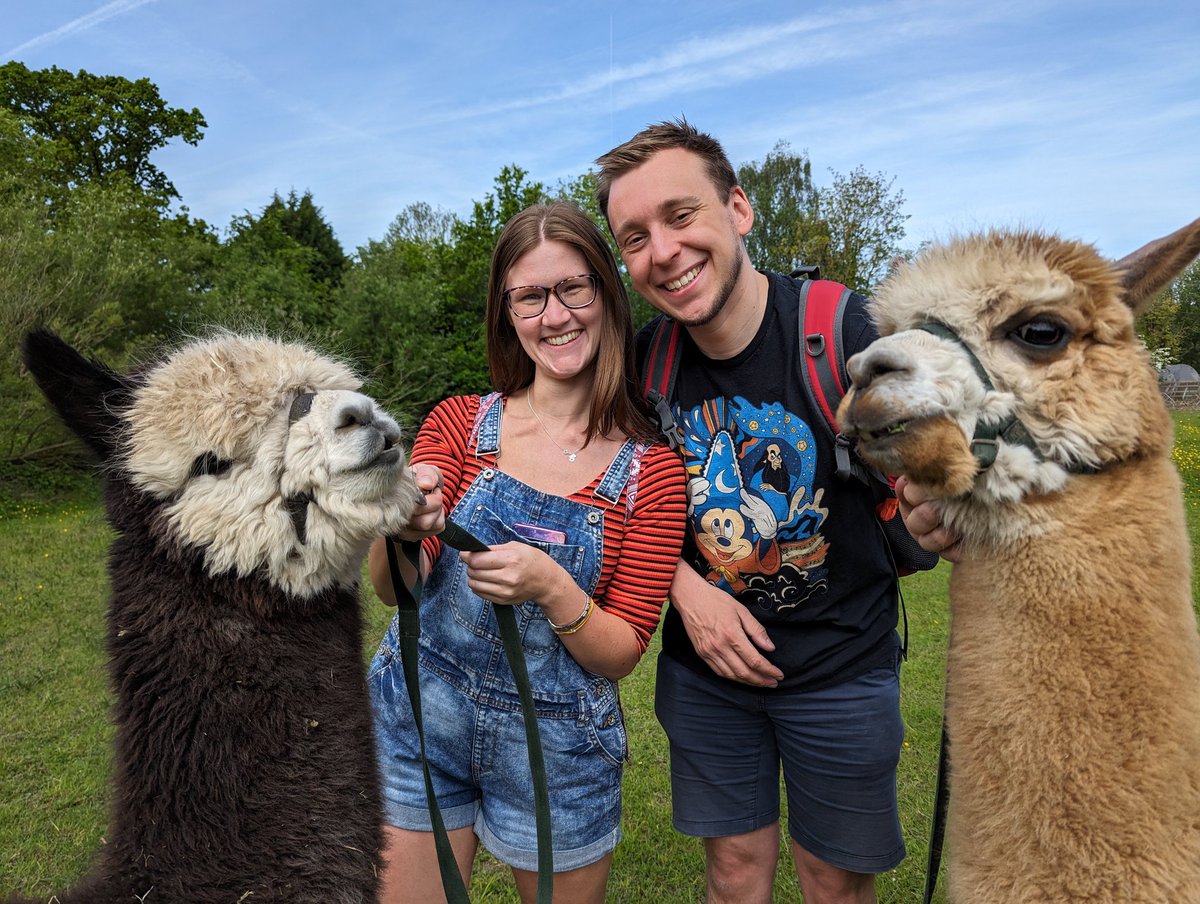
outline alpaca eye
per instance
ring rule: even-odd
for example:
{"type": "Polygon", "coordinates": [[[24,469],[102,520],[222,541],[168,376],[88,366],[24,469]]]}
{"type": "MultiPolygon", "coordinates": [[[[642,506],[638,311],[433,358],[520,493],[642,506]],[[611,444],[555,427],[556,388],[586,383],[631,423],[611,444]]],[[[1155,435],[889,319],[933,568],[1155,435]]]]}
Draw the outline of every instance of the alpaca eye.
{"type": "Polygon", "coordinates": [[[213,453],[206,452],[195,459],[190,470],[189,479],[201,476],[220,476],[228,472],[233,465],[231,460],[222,459],[213,453]]]}
{"type": "Polygon", "coordinates": [[[315,394],[311,392],[297,394],[290,407],[289,412],[289,427],[294,423],[307,415],[311,409],[315,394]]]}
{"type": "Polygon", "coordinates": [[[1048,319],[1035,319],[1026,322],[1013,329],[1010,335],[1016,342],[1031,351],[1038,352],[1057,351],[1067,344],[1070,338],[1069,332],[1063,324],[1057,321],[1048,319]]]}

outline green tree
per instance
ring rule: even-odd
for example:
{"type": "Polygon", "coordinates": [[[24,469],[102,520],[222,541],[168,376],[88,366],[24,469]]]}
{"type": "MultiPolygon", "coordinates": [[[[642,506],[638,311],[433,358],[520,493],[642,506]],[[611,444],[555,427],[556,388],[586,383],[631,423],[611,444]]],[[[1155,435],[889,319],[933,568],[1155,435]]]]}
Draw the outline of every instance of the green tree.
{"type": "Polygon", "coordinates": [[[260,331],[321,342],[328,341],[332,336],[333,307],[330,288],[314,279],[313,274],[319,265],[319,253],[314,249],[302,244],[287,233],[280,218],[268,207],[260,217],[247,213],[232,219],[228,233],[217,254],[212,274],[212,285],[199,300],[193,313],[198,326],[215,325],[240,331],[260,331]]]}
{"type": "Polygon", "coordinates": [[[61,186],[73,187],[87,182],[103,182],[118,175],[164,202],[179,196],[171,181],[149,160],[151,153],[177,137],[194,146],[202,139],[206,122],[198,109],[169,108],[150,79],[129,80],[118,76],[95,76],[81,69],[76,75],[56,67],[34,71],[13,60],[0,66],[0,106],[15,114],[26,132],[52,143],[61,186]]]}
{"type": "Polygon", "coordinates": [[[737,171],[738,180],[755,210],[755,223],[745,242],[755,266],[787,273],[801,265],[819,265],[823,276],[837,280],[861,292],[868,292],[885,274],[890,260],[905,253],[900,244],[904,236],[903,195],[883,173],[869,174],[860,165],[845,176],[832,171],[832,184],[825,188],[813,184],[811,163],[805,153],[793,153],[786,142],[779,142],[763,161],[744,164],[737,171]]]}
{"type": "Polygon", "coordinates": [[[285,201],[276,193],[263,212],[261,218],[276,220],[283,232],[302,246],[309,248],[314,252],[310,264],[310,273],[315,281],[329,288],[338,286],[349,265],[349,261],[332,228],[314,202],[311,192],[307,191],[298,198],[295,191],[291,191],[285,201]]]}
{"type": "MultiPolygon", "coordinates": [[[[64,194],[52,210],[43,202],[36,167],[25,171],[0,164],[0,395],[6,400],[0,411],[0,457],[9,459],[43,453],[64,444],[65,436],[42,403],[30,380],[21,376],[16,353],[23,335],[34,326],[50,326],[81,348],[119,364],[172,333],[191,306],[216,239],[183,217],[163,218],[155,200],[126,182],[84,185],[64,194]]],[[[32,159],[36,157],[42,140],[23,135],[20,140],[32,159]]]]}
{"type": "Polygon", "coordinates": [[[205,325],[215,324],[234,329],[257,330],[325,343],[334,339],[337,290],[350,264],[327,221],[307,191],[302,197],[293,192],[285,199],[276,194],[257,216],[248,212],[232,219],[226,238],[217,253],[208,290],[203,293],[192,318],[205,325]]]}
{"type": "Polygon", "coordinates": [[[1179,305],[1168,290],[1161,293],[1155,301],[1136,318],[1135,326],[1138,334],[1149,351],[1154,365],[1160,369],[1164,366],[1178,361],[1180,340],[1176,327],[1179,305]]]}
{"type": "Polygon", "coordinates": [[[755,213],[754,224],[745,241],[751,261],[759,268],[787,273],[801,265],[817,263],[816,257],[829,245],[828,231],[818,217],[819,193],[812,180],[811,165],[806,153],[792,153],[788,143],[780,141],[762,161],[744,164],[737,169],[738,183],[745,192],[755,213]]]}
{"type": "Polygon", "coordinates": [[[458,219],[456,215],[441,208],[436,208],[425,202],[416,202],[403,209],[389,226],[383,241],[389,248],[402,245],[421,252],[447,248],[450,243],[452,234],[458,219]]]}
{"type": "Polygon", "coordinates": [[[858,291],[867,293],[885,277],[890,260],[905,254],[900,244],[905,235],[904,223],[909,217],[902,212],[904,199],[902,190],[893,191],[894,177],[889,179],[882,173],[868,174],[861,165],[845,176],[833,172],[831,188],[821,190],[819,214],[828,227],[830,240],[824,270],[831,277],[858,291]]]}
{"type": "Polygon", "coordinates": [[[1200,259],[1192,263],[1171,285],[1168,290],[1170,297],[1176,306],[1175,315],[1175,332],[1177,343],[1179,361],[1200,368],[1200,259]]]}
{"type": "Polygon", "coordinates": [[[58,447],[72,447],[27,378],[21,377],[17,356],[21,338],[32,326],[50,326],[83,350],[121,365],[177,332],[209,285],[218,240],[203,223],[166,210],[175,189],[148,160],[149,153],[176,135],[196,144],[203,122],[198,113],[168,110],[150,82],[72,74],[59,70],[30,71],[17,62],[0,65],[0,277],[0,393],[7,401],[0,415],[0,455],[8,459],[53,453],[58,447]]]}
{"type": "Polygon", "coordinates": [[[454,376],[450,359],[444,353],[444,339],[433,326],[442,320],[452,301],[444,273],[454,216],[420,202],[405,209],[392,223],[382,241],[371,241],[359,251],[359,259],[347,273],[336,304],[335,325],[339,342],[367,367],[368,391],[407,425],[415,425],[439,400],[453,393],[454,376]]]}

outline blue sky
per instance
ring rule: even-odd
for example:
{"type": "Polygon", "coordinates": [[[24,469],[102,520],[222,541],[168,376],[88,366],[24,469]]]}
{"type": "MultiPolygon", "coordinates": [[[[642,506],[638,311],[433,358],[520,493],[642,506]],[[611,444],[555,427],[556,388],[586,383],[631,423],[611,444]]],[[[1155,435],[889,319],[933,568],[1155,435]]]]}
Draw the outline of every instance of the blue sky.
{"type": "Polygon", "coordinates": [[[154,81],[170,106],[201,109],[209,125],[198,147],[177,143],[152,158],[174,182],[190,212],[224,231],[233,215],[261,210],[274,192],[310,191],[348,252],[382,235],[404,206],[420,200],[465,216],[506,164],[517,163],[549,186],[586,171],[598,155],[651,122],[682,115],[723,141],[734,164],[763,158],[780,140],[810,155],[819,183],[859,165],[893,178],[905,197],[908,247],[958,231],[994,225],[1039,227],[1091,242],[1112,258],[1200,216],[1200,6],[1195,0],[1128,2],[1101,0],[877,0],[820,2],[674,0],[615,5],[564,2],[402,2],[288,0],[8,0],[0,25],[0,59],[154,81]]]}

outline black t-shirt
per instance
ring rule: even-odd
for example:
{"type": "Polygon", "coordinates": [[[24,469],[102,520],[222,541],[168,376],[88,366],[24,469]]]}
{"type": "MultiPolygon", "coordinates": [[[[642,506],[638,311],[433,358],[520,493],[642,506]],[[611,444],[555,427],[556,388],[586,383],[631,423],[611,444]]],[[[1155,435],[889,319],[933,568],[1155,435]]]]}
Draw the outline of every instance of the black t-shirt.
{"type": "MultiPolygon", "coordinates": [[[[818,410],[811,410],[803,383],[797,281],[768,272],[769,290],[764,319],[750,344],[732,359],[716,360],[704,356],[684,331],[672,408],[685,436],[682,450],[689,477],[689,528],[683,558],[711,583],[733,593],[767,629],[776,650],[765,655],[785,674],[780,689],[815,689],[844,682],[876,667],[893,665],[898,652],[896,577],[875,512],[876,497],[861,481],[836,478],[833,443],[818,410]]],[[[692,646],[673,605],[663,621],[663,651],[696,672],[714,675],[692,646]]],[[[861,296],[852,295],[845,311],[842,336],[847,359],[877,337],[861,296]]],[[[639,363],[644,360],[654,322],[637,335],[639,363]]]]}

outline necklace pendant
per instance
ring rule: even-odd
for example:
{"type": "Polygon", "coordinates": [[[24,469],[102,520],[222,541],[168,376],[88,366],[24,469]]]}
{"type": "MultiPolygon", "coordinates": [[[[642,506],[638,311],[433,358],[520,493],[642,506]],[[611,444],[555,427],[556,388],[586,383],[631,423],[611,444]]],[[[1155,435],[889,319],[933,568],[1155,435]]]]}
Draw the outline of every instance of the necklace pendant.
{"type": "Polygon", "coordinates": [[[576,462],[577,453],[571,452],[572,453],[567,453],[567,457],[569,462],[576,462]]]}

